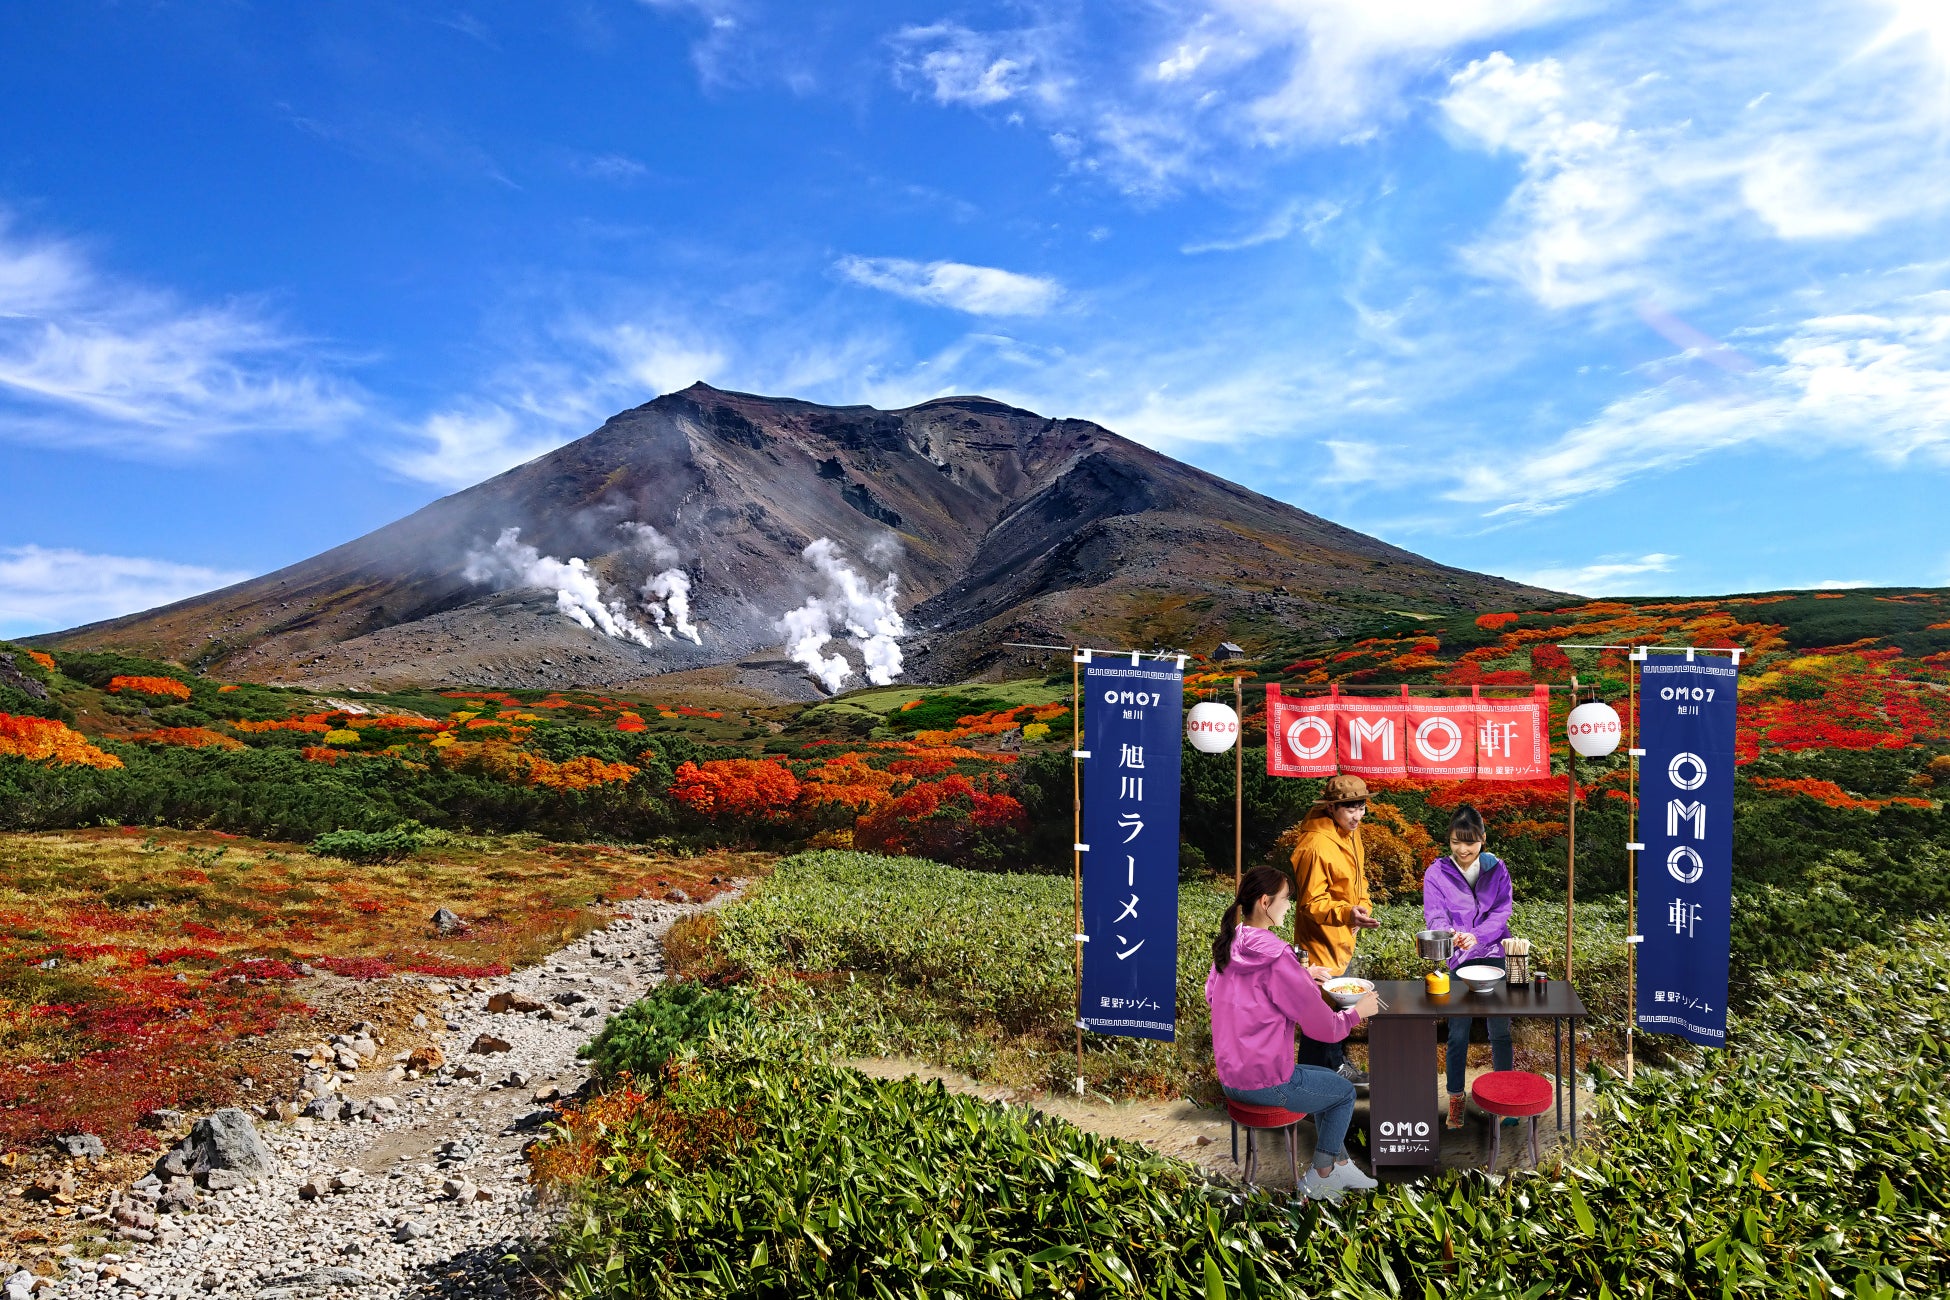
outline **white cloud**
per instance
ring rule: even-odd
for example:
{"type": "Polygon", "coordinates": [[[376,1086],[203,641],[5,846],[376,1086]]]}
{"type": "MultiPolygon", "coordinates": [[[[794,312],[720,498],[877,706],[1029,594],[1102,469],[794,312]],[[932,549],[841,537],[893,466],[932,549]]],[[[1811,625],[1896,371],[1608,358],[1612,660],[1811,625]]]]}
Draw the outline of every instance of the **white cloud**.
{"type": "Polygon", "coordinates": [[[1298,199],[1288,202],[1257,227],[1234,237],[1205,240],[1186,244],[1181,247],[1181,252],[1191,255],[1213,252],[1237,251],[1286,239],[1298,229],[1312,239],[1343,211],[1338,204],[1323,200],[1304,204],[1298,199]]]}
{"type": "Polygon", "coordinates": [[[1523,172],[1494,226],[1464,248],[1465,263],[1484,276],[1510,280],[1553,310],[1645,293],[1678,302],[1753,274],[1769,242],[1846,241],[1950,208],[1950,173],[1940,165],[1941,140],[1950,120],[1945,67],[1914,39],[1876,39],[1874,7],[1820,0],[1753,23],[1744,8],[1709,5],[1679,12],[1660,10],[1551,56],[1523,61],[1497,50],[1454,73],[1438,106],[1458,141],[1517,158],[1523,172]]]}
{"type": "Polygon", "coordinates": [[[981,107],[1004,103],[1027,95],[1052,105],[1061,99],[1061,87],[1049,77],[1051,29],[1034,27],[1003,33],[978,32],[957,24],[948,22],[903,28],[893,39],[895,80],[906,89],[926,91],[937,103],[981,107]]]}
{"type": "Polygon", "coordinates": [[[572,170],[578,175],[588,179],[622,184],[639,180],[648,174],[648,168],[636,159],[623,154],[607,153],[575,158],[570,164],[572,170]]]}
{"type": "Polygon", "coordinates": [[[1678,556],[1664,553],[1654,553],[1636,557],[1609,556],[1584,566],[1547,568],[1513,576],[1513,580],[1557,591],[1591,595],[1636,595],[1656,593],[1663,584],[1647,580],[1654,575],[1668,574],[1678,556]]]}
{"type": "Polygon", "coordinates": [[[247,303],[190,307],[165,294],[113,280],[101,272],[71,242],[17,235],[0,215],[0,424],[16,439],[124,450],[183,452],[237,435],[335,431],[362,409],[355,390],[305,358],[303,347],[247,303]]]}
{"type": "Polygon", "coordinates": [[[0,547],[0,635],[15,636],[52,631],[153,608],[244,580],[251,574],[148,558],[95,554],[64,548],[47,548],[31,545],[0,547]]]}
{"type": "Polygon", "coordinates": [[[893,37],[895,80],[943,104],[1035,115],[1055,146],[1078,170],[1102,175],[1121,190],[1148,197],[1222,179],[1242,152],[1363,139],[1411,110],[1413,84],[1439,69],[1451,52],[1477,42],[1531,29],[1591,8],[1597,0],[1310,0],[1218,0],[1213,4],[1164,4],[1118,14],[1118,26],[1141,52],[1128,63],[1074,12],[1014,29],[979,31],[951,22],[908,27],[893,37]]]}
{"type": "Polygon", "coordinates": [[[716,376],[727,364],[724,351],[685,335],[636,320],[606,321],[572,320],[560,323],[533,344],[525,358],[490,378],[479,393],[431,414],[407,430],[407,444],[381,455],[382,462],[407,477],[453,489],[468,486],[532,459],[591,431],[616,411],[716,376]]]}
{"type": "Polygon", "coordinates": [[[1950,466],[1950,291],[1933,291],[1867,309],[1806,319],[1766,348],[1767,361],[1740,378],[1708,388],[1688,373],[1610,403],[1597,416],[1542,448],[1457,467],[1452,499],[1487,505],[1493,515],[1548,513],[1580,497],[1607,492],[1636,477],[1677,467],[1740,446],[1762,443],[1801,453],[1840,449],[1896,468],[1913,461],[1950,466]]]}
{"type": "Polygon", "coordinates": [[[1842,579],[1824,579],[1807,585],[1811,588],[1817,590],[1841,590],[1870,587],[1880,585],[1875,582],[1864,580],[1842,579]]]}
{"type": "Polygon", "coordinates": [[[847,256],[835,264],[840,274],[853,282],[922,303],[947,307],[977,316],[1034,316],[1046,313],[1062,295],[1062,287],[1054,279],[949,261],[919,262],[905,259],[847,256]]]}

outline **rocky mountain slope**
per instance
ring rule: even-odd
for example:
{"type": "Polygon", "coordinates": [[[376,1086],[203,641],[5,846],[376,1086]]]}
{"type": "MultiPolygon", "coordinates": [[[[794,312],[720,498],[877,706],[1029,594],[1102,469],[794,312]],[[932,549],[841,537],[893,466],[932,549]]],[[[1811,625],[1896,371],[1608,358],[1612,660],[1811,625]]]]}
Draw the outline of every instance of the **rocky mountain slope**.
{"type": "Polygon", "coordinates": [[[802,698],[826,686],[861,684],[873,662],[917,680],[950,680],[1005,666],[1008,641],[1209,649],[1224,638],[1252,648],[1273,636],[1330,635],[1386,611],[1436,614],[1553,602],[1558,594],[1438,564],[1200,471],[1084,421],[1051,419],[980,397],[947,397],[893,412],[722,392],[700,384],[619,414],[585,437],[353,541],[276,572],[175,604],[42,638],[55,646],[127,649],[243,679],[360,687],[446,681],[495,686],[623,686],[666,673],[802,698]]]}

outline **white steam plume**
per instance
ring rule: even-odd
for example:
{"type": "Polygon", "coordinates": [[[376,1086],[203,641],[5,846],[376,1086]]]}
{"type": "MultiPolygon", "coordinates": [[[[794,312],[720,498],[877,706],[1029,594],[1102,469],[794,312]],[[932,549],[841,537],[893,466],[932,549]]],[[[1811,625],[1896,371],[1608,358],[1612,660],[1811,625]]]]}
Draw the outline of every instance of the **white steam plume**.
{"type": "MultiPolygon", "coordinates": [[[[822,654],[827,642],[844,630],[860,651],[870,684],[887,685],[903,672],[903,658],[897,639],[906,634],[904,622],[895,607],[898,575],[889,571],[876,588],[845,562],[832,540],[822,537],[809,544],[802,553],[819,577],[819,589],[800,608],[787,612],[779,623],[791,657],[805,666],[830,694],[839,691],[853,671],[844,656],[822,654]]],[[[868,553],[888,564],[898,551],[876,543],[868,553]]]]}
{"type": "Polygon", "coordinates": [[[627,523],[621,527],[635,534],[638,547],[649,554],[653,563],[662,570],[645,581],[639,591],[645,608],[651,613],[658,629],[671,639],[682,636],[701,646],[701,635],[690,619],[691,577],[680,567],[680,557],[676,547],[655,528],[647,524],[627,523]]]}
{"type": "Polygon", "coordinates": [[[501,587],[529,587],[555,591],[558,610],[584,627],[616,638],[633,640],[647,648],[656,648],[647,631],[629,617],[621,600],[604,601],[597,579],[580,557],[564,561],[540,555],[537,549],[519,541],[519,527],[505,528],[489,552],[471,551],[462,576],[472,582],[492,582],[501,587]]]}

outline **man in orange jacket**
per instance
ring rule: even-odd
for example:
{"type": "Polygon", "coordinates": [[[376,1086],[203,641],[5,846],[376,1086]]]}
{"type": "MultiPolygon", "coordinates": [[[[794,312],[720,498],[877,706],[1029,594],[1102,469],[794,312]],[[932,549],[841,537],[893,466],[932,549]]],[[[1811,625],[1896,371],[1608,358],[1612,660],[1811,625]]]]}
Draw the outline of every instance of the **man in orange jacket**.
{"type": "MultiPolygon", "coordinates": [[[[1373,917],[1365,872],[1365,849],[1358,830],[1366,812],[1368,790],[1359,776],[1339,775],[1329,779],[1320,797],[1302,821],[1302,831],[1291,857],[1299,903],[1295,910],[1295,946],[1304,950],[1306,962],[1344,974],[1352,961],[1358,931],[1380,925],[1373,917]]],[[[1365,1084],[1368,1076],[1348,1063],[1341,1043],[1316,1042],[1301,1035],[1299,1061],[1335,1069],[1357,1084],[1365,1084]]]]}

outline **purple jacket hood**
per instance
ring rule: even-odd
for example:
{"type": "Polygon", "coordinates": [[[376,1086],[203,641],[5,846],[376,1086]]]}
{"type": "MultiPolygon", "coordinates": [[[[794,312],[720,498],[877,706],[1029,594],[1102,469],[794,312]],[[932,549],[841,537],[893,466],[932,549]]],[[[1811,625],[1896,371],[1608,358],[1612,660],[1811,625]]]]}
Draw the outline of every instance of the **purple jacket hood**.
{"type": "Polygon", "coordinates": [[[1296,1023],[1316,1042],[1342,1041],[1360,1018],[1353,1012],[1333,1009],[1288,944],[1272,931],[1242,924],[1235,931],[1226,970],[1211,969],[1204,989],[1211,1013],[1216,1072],[1223,1087],[1251,1091],[1288,1083],[1295,1069],[1294,1027],[1296,1023]]]}
{"type": "Polygon", "coordinates": [[[1508,870],[1503,861],[1486,852],[1480,858],[1482,868],[1473,889],[1449,856],[1438,857],[1426,870],[1423,883],[1425,927],[1432,929],[1448,929],[1473,934],[1477,945],[1468,952],[1454,951],[1447,963],[1452,970],[1476,959],[1504,956],[1502,942],[1509,934],[1509,923],[1513,907],[1513,890],[1508,870]]]}

